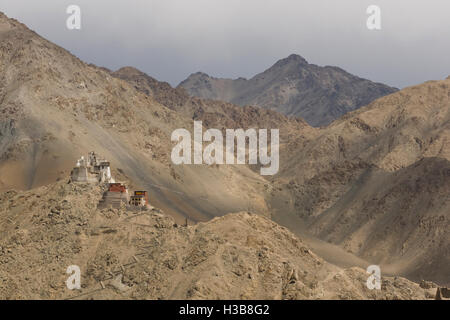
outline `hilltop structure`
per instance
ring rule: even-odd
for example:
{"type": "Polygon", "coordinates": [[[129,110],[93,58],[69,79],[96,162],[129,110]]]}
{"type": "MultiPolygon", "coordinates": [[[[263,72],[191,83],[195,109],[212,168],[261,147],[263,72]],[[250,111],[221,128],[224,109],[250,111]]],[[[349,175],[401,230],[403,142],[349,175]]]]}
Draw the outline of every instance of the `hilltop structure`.
{"type": "Polygon", "coordinates": [[[98,157],[96,153],[93,150],[88,156],[86,160],[83,155],[77,162],[76,165],[71,172],[71,180],[74,182],[102,183],[113,183],[115,182],[111,175],[110,164],[106,159],[102,159],[98,157]]]}
{"type": "Polygon", "coordinates": [[[124,184],[120,183],[110,183],[108,189],[104,192],[103,197],[99,202],[98,207],[100,209],[108,207],[119,208],[123,205],[129,205],[130,197],[128,192],[128,188],[124,184]]]}
{"type": "Polygon", "coordinates": [[[147,191],[135,191],[133,195],[130,196],[126,185],[121,183],[110,183],[107,190],[105,191],[101,200],[99,201],[98,208],[101,209],[109,207],[114,208],[119,208],[124,205],[127,209],[131,210],[150,209],[149,197],[147,191]]]}
{"type": "Polygon", "coordinates": [[[134,195],[130,196],[127,186],[123,183],[116,182],[111,174],[110,162],[105,159],[101,158],[93,151],[88,154],[86,160],[83,155],[77,162],[76,165],[71,172],[71,182],[73,182],[107,184],[107,188],[98,204],[99,209],[110,207],[115,208],[119,208],[122,206],[126,206],[128,210],[150,208],[148,192],[146,191],[135,191],[134,195]]]}
{"type": "Polygon", "coordinates": [[[130,199],[129,203],[131,208],[150,208],[149,198],[148,193],[147,191],[136,191],[135,190],[134,195],[131,196],[130,199]]]}

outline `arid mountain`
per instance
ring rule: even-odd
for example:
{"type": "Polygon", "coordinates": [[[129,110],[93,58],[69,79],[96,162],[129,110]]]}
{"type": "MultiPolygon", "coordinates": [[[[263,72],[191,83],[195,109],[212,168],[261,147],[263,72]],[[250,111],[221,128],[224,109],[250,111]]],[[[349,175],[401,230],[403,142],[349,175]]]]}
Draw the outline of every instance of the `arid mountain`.
{"type": "Polygon", "coordinates": [[[289,118],[277,112],[256,107],[248,106],[242,107],[221,101],[209,99],[204,99],[190,96],[183,87],[173,88],[166,82],[161,82],[138,70],[132,67],[124,67],[110,74],[116,77],[127,81],[140,91],[149,95],[158,102],[163,105],[190,119],[197,120],[201,120],[206,127],[219,128],[276,128],[281,129],[280,134],[288,140],[289,135],[298,134],[299,132],[313,130],[301,119],[289,118]]]}
{"type": "Polygon", "coordinates": [[[374,263],[385,265],[387,270],[417,278],[429,276],[434,280],[449,283],[450,279],[450,179],[450,80],[426,82],[376,100],[368,106],[346,115],[323,130],[314,138],[308,141],[289,143],[281,153],[283,168],[276,180],[290,190],[274,193],[274,198],[291,198],[291,202],[281,207],[280,214],[295,212],[314,234],[374,263]]]}
{"type": "Polygon", "coordinates": [[[192,226],[177,225],[173,219],[158,210],[143,211],[139,214],[119,209],[95,210],[102,193],[98,186],[59,182],[24,192],[9,191],[0,195],[0,299],[287,299],[432,299],[436,290],[432,285],[426,290],[403,278],[382,277],[382,290],[369,290],[366,285],[368,274],[361,268],[341,269],[326,262],[312,252],[303,241],[284,228],[261,216],[245,213],[231,214],[192,226]],[[69,290],[66,286],[67,268],[73,265],[79,266],[81,273],[81,290],[69,290]]]}
{"type": "MultiPolygon", "coordinates": [[[[283,136],[280,154],[282,158],[280,174],[275,177],[266,197],[273,218],[301,234],[311,232],[319,238],[341,246],[346,250],[373,263],[381,264],[386,272],[405,274],[417,280],[424,278],[446,283],[450,281],[449,265],[450,249],[450,178],[450,138],[449,133],[450,125],[449,80],[424,83],[377,100],[368,106],[347,115],[336,121],[329,127],[318,130],[301,123],[298,132],[275,115],[275,123],[281,123],[288,133],[283,136]]],[[[114,74],[131,82],[142,91],[149,92],[156,97],[161,97],[161,87],[172,96],[183,96],[178,101],[189,101],[182,87],[174,89],[167,84],[163,84],[134,69],[124,68],[114,74]]],[[[224,117],[217,114],[218,109],[227,114],[238,114],[237,119],[249,119],[233,106],[216,101],[197,99],[196,104],[208,109],[216,126],[224,117]]],[[[188,116],[195,114],[204,116],[204,112],[193,112],[186,102],[180,102],[177,106],[159,98],[160,103],[172,106],[176,110],[189,110],[188,116]]],[[[272,125],[274,124],[246,121],[247,125],[272,125]]],[[[233,119],[226,124],[233,124],[233,119]]]]}
{"type": "Polygon", "coordinates": [[[235,80],[229,79],[213,78],[201,72],[193,74],[179,84],[191,95],[205,98],[226,101],[242,106],[249,105],[254,105],[277,111],[286,115],[304,118],[311,126],[324,126],[348,112],[366,105],[378,98],[397,91],[397,89],[357,77],[346,72],[340,68],[328,66],[322,67],[309,63],[301,56],[293,54],[284,59],[280,60],[267,70],[249,79],[240,78],[235,80]]]}
{"type": "Polygon", "coordinates": [[[171,110],[127,83],[110,75],[107,71],[84,63],[65,50],[42,38],[22,24],[1,14],[0,19],[0,144],[0,190],[27,189],[47,184],[58,179],[66,179],[75,162],[81,156],[94,149],[109,160],[117,170],[114,175],[137,187],[149,190],[153,204],[182,221],[187,217],[193,221],[207,220],[216,215],[245,210],[256,211],[269,215],[263,196],[265,179],[245,166],[173,166],[170,157],[172,144],[170,137],[173,130],[179,128],[193,129],[193,120],[171,110]]]}
{"type": "MultiPolygon", "coordinates": [[[[271,289],[280,287],[287,278],[269,270],[281,270],[282,261],[288,261],[297,270],[312,272],[313,276],[305,276],[292,296],[276,290],[274,297],[319,298],[416,298],[425,296],[416,285],[402,279],[387,281],[388,292],[372,293],[360,287],[347,291],[347,287],[364,286],[365,272],[347,267],[381,264],[383,274],[406,276],[414,280],[433,280],[442,284],[449,284],[450,214],[449,162],[450,80],[428,82],[381,98],[335,121],[326,128],[313,128],[300,119],[294,119],[270,110],[189,96],[183,88],[173,88],[129,67],[114,72],[84,63],[65,50],[42,38],[18,22],[0,13],[0,191],[1,265],[7,267],[0,275],[7,286],[0,292],[3,297],[66,297],[61,286],[42,292],[35,286],[21,292],[27,280],[35,281],[29,273],[14,273],[27,265],[51,269],[44,279],[49,285],[64,278],[60,269],[79,262],[88,271],[88,288],[98,284],[108,265],[118,266],[150,241],[153,247],[152,256],[144,254],[149,270],[141,266],[124,281],[138,289],[129,297],[223,297],[266,298],[271,289]],[[171,132],[179,127],[192,130],[193,120],[202,120],[206,128],[280,128],[280,172],[272,178],[262,177],[255,169],[244,165],[176,166],[170,161],[171,132]],[[114,176],[131,187],[150,190],[150,203],[164,212],[164,216],[149,214],[141,218],[123,211],[95,211],[100,188],[66,183],[77,158],[93,149],[111,161],[114,176]],[[242,278],[219,278],[221,283],[229,283],[229,296],[215,279],[214,269],[221,275],[254,263],[253,249],[242,246],[241,238],[256,235],[264,238],[262,243],[275,243],[268,271],[262,275],[250,274],[256,280],[239,289],[235,285],[242,278]],[[292,246],[291,233],[265,219],[241,214],[210,220],[234,212],[252,212],[288,227],[328,263],[316,257],[300,262],[301,253],[292,246]],[[319,268],[310,268],[317,260],[340,274],[330,272],[331,278],[323,277],[319,268]],[[190,272],[188,276],[172,265],[171,251],[177,252],[177,261],[190,272]],[[110,227],[122,218],[131,218],[138,225],[126,224],[124,229],[110,227]],[[190,223],[210,221],[183,229],[173,227],[173,223],[182,224],[186,216],[190,223]],[[228,256],[218,255],[235,249],[235,260],[223,267],[228,256]],[[166,279],[184,279],[184,284],[177,289],[166,279]],[[154,226],[161,224],[145,234],[135,228],[154,226]],[[212,283],[201,283],[199,273],[212,283]],[[226,228],[236,225],[236,235],[226,228]],[[75,262],[70,261],[75,252],[80,254],[75,262]],[[161,273],[150,271],[166,267],[161,273]]],[[[104,297],[115,298],[123,296],[108,290],[104,297]]],[[[124,288],[116,282],[113,287],[124,288]]]]}
{"type": "MultiPolygon", "coordinates": [[[[315,236],[343,247],[347,251],[374,263],[381,264],[386,272],[393,274],[404,274],[417,280],[430,279],[447,284],[450,278],[447,267],[450,247],[448,238],[450,189],[448,176],[449,166],[448,124],[449,120],[448,81],[432,82],[406,89],[378,100],[367,107],[343,117],[327,128],[318,130],[299,122],[299,130],[293,129],[291,118],[288,122],[278,115],[274,115],[275,123],[253,122],[233,105],[211,100],[195,99],[195,104],[189,103],[183,88],[171,88],[132,68],[124,68],[114,74],[156,97],[165,96],[160,93],[162,86],[165,94],[172,92],[169,96],[182,97],[177,105],[159,98],[160,103],[168,105],[190,117],[195,114],[200,120],[210,113],[213,124],[220,127],[221,120],[230,125],[241,119],[247,119],[244,125],[269,126],[279,123],[285,128],[280,152],[282,168],[280,174],[274,177],[265,197],[269,205],[272,218],[302,235],[312,232],[315,236]],[[192,105],[207,109],[209,113],[192,111],[192,105]],[[374,126],[370,125],[375,120],[382,121],[374,126]],[[434,107],[423,108],[423,104],[434,107]],[[238,116],[229,118],[229,114],[238,116]]],[[[320,244],[312,249],[322,253],[330,261],[346,265],[346,261],[337,258],[326,245],[320,244]]],[[[317,244],[314,239],[309,245],[317,244]]]]}

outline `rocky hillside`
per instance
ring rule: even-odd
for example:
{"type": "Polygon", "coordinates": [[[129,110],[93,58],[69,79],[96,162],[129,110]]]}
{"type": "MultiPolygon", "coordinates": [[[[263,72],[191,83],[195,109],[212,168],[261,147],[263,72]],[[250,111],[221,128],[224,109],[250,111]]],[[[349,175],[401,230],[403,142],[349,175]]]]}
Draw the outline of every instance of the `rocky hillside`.
{"type": "MultiPolygon", "coordinates": [[[[432,81],[405,89],[377,100],[367,106],[342,117],[309,141],[289,143],[282,155],[283,168],[277,180],[288,189],[288,194],[292,197],[289,207],[283,206],[282,212],[293,212],[308,224],[308,229],[321,238],[339,245],[367,260],[391,266],[393,270],[418,278],[427,277],[447,283],[450,279],[449,259],[450,253],[450,79],[440,81],[432,81]]],[[[274,197],[290,197],[281,193],[274,197]]]]}
{"type": "Polygon", "coordinates": [[[310,250],[303,241],[284,228],[266,218],[246,212],[231,214],[192,226],[177,225],[173,219],[158,210],[143,211],[139,213],[118,209],[97,210],[96,206],[101,196],[101,187],[82,184],[69,184],[62,181],[50,185],[23,192],[10,191],[0,194],[0,299],[422,299],[433,298],[436,288],[423,289],[419,285],[402,278],[382,277],[382,290],[370,290],[366,288],[367,275],[363,269],[356,268],[342,269],[325,262],[310,250]],[[69,265],[78,265],[81,271],[81,290],[68,290],[65,284],[68,277],[66,270],[69,265]]]}
{"type": "MultiPolygon", "coordinates": [[[[251,106],[237,111],[236,106],[211,100],[188,98],[182,87],[174,89],[132,68],[124,68],[113,74],[128,81],[144,92],[148,92],[162,103],[188,115],[205,119],[205,115],[210,113],[213,125],[220,125],[220,121],[227,119],[226,123],[232,125],[236,120],[231,115],[238,115],[237,119],[248,119],[246,124],[274,126],[278,123],[282,126],[281,172],[271,180],[265,198],[271,209],[272,218],[302,235],[311,232],[319,238],[343,247],[347,251],[374,263],[382,264],[383,268],[395,274],[405,274],[417,280],[430,279],[447,284],[450,278],[447,267],[450,247],[449,238],[450,187],[449,170],[449,80],[430,82],[406,89],[375,101],[368,106],[342,117],[326,128],[314,129],[299,121],[297,132],[291,120],[274,114],[272,123],[258,122],[259,117],[248,117],[245,113],[251,106]],[[173,97],[184,97],[175,104],[162,98],[161,90],[173,97]],[[192,99],[207,112],[196,112],[190,107],[192,99]]],[[[333,261],[337,258],[326,249],[327,259],[333,261]]]]}
{"type": "Polygon", "coordinates": [[[152,97],[141,92],[126,82],[110,75],[108,71],[84,63],[65,50],[44,39],[19,22],[0,14],[0,141],[0,190],[35,188],[67,177],[78,158],[93,150],[110,160],[116,170],[114,175],[132,185],[149,191],[153,203],[181,221],[186,217],[193,221],[207,220],[216,215],[245,210],[257,211],[267,215],[268,211],[263,195],[264,179],[245,166],[173,166],[170,157],[172,143],[170,138],[172,131],[178,128],[193,129],[193,119],[160,104],[152,97]]]}
{"type": "Polygon", "coordinates": [[[178,86],[185,88],[189,94],[204,98],[226,101],[242,106],[249,105],[254,105],[277,111],[286,115],[304,118],[311,126],[324,126],[348,112],[366,105],[378,98],[397,91],[397,89],[354,76],[337,67],[326,66],[322,67],[309,63],[301,56],[293,54],[284,59],[280,60],[267,70],[249,79],[240,78],[235,80],[210,77],[206,74],[199,72],[191,75],[178,86]]]}
{"type": "Polygon", "coordinates": [[[280,129],[282,137],[289,139],[289,136],[296,135],[301,132],[313,130],[301,119],[289,118],[277,112],[257,107],[248,106],[242,107],[226,102],[189,96],[185,89],[181,87],[173,88],[167,82],[161,82],[142,72],[132,67],[125,67],[111,73],[111,75],[126,81],[132,85],[138,90],[150,96],[158,102],[167,107],[188,118],[195,120],[201,120],[206,127],[217,128],[221,129],[226,128],[275,128],[280,129]]]}

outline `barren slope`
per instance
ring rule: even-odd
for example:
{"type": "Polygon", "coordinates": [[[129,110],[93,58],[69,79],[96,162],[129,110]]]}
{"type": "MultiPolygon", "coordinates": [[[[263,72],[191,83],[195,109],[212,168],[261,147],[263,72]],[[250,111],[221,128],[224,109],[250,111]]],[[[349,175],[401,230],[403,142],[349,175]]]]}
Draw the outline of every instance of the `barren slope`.
{"type": "Polygon", "coordinates": [[[363,269],[353,268],[343,270],[327,263],[313,253],[303,242],[286,229],[263,217],[246,213],[231,214],[189,227],[176,225],[174,220],[157,210],[142,212],[138,214],[116,209],[95,210],[96,205],[101,196],[101,188],[90,185],[60,182],[25,192],[9,191],[0,195],[0,299],[60,299],[64,298],[87,299],[327,299],[419,299],[432,298],[436,289],[425,290],[406,279],[383,277],[382,290],[369,290],[366,286],[367,275],[363,269]],[[69,265],[78,265],[81,270],[81,290],[69,291],[64,282],[70,276],[65,273],[69,265]]]}
{"type": "Polygon", "coordinates": [[[250,106],[241,107],[227,102],[209,99],[204,99],[189,96],[183,87],[172,88],[167,82],[161,82],[132,67],[124,67],[110,74],[116,77],[127,81],[140,91],[150,96],[163,105],[179,113],[188,118],[195,120],[201,120],[206,127],[222,129],[227,128],[275,128],[280,129],[280,134],[283,140],[293,140],[297,134],[304,134],[315,130],[299,118],[291,118],[274,111],[250,106]]]}
{"type": "MultiPolygon", "coordinates": [[[[281,173],[274,177],[275,186],[268,185],[266,198],[271,206],[271,218],[299,234],[327,260],[342,266],[354,265],[365,266],[367,262],[382,264],[384,272],[391,274],[405,274],[417,280],[430,279],[447,284],[450,278],[448,271],[449,243],[449,214],[448,118],[448,84],[444,82],[430,82],[378,100],[369,106],[338,120],[328,127],[316,130],[299,121],[297,132],[290,119],[288,123],[281,116],[273,115],[274,123],[263,123],[270,127],[278,123],[282,126],[281,161],[281,173]],[[310,233],[324,240],[341,246],[346,252],[310,236],[310,233]],[[361,261],[351,254],[367,260],[361,261]]],[[[245,116],[249,108],[238,111],[235,106],[215,101],[191,98],[187,98],[183,88],[171,89],[169,85],[161,83],[132,68],[124,68],[114,74],[134,84],[141,90],[159,98],[161,102],[198,119],[206,119],[205,115],[209,113],[214,124],[230,121],[229,115],[237,114],[248,122],[258,125],[259,118],[245,116]],[[175,103],[166,99],[168,91],[173,93],[169,96],[184,97],[175,103]],[[196,101],[195,105],[209,112],[193,112],[191,101],[196,101]]]]}
{"type": "Polygon", "coordinates": [[[139,188],[148,189],[153,203],[183,222],[185,216],[194,221],[205,220],[231,211],[250,210],[267,214],[266,203],[261,195],[264,182],[260,175],[243,166],[210,167],[206,166],[172,166],[170,155],[172,144],[170,137],[172,130],[179,128],[192,129],[192,120],[163,106],[147,95],[140,92],[126,82],[113,77],[106,70],[85,64],[65,50],[42,38],[18,22],[0,13],[0,141],[0,189],[29,189],[61,179],[65,179],[79,156],[93,150],[108,158],[116,169],[116,176],[139,188]]]}
{"type": "Polygon", "coordinates": [[[450,79],[440,81],[431,81],[379,99],[369,105],[343,117],[324,129],[313,139],[302,143],[294,142],[288,145],[282,160],[284,164],[278,180],[287,190],[274,194],[274,198],[291,197],[290,204],[284,206],[282,212],[293,212],[309,224],[308,229],[321,238],[339,245],[374,263],[381,263],[395,271],[417,278],[426,278],[448,283],[450,279],[449,259],[450,253],[450,79]]]}

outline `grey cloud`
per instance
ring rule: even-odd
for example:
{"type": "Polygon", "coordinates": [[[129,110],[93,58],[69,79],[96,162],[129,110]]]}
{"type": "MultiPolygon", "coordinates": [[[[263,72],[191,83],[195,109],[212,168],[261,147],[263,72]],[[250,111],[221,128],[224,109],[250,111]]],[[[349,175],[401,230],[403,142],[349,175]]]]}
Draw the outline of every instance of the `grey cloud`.
{"type": "Polygon", "coordinates": [[[0,10],[24,23],[43,36],[67,49],[85,61],[113,69],[128,65],[134,66],[161,80],[176,85],[191,73],[202,71],[214,76],[237,78],[241,76],[248,78],[272,65],[275,61],[296,52],[312,63],[323,65],[336,65],[356,75],[399,87],[411,85],[432,79],[442,79],[450,74],[450,22],[447,18],[450,11],[450,2],[446,0],[340,0],[146,0],[111,1],[101,0],[42,0],[38,1],[20,0],[0,0],[0,10]],[[69,4],[78,4],[82,11],[82,31],[70,31],[65,28],[66,9],[69,4]],[[369,31],[366,27],[366,8],[371,4],[380,5],[382,12],[382,31],[369,31]]]}

